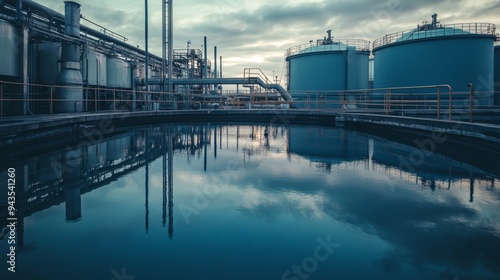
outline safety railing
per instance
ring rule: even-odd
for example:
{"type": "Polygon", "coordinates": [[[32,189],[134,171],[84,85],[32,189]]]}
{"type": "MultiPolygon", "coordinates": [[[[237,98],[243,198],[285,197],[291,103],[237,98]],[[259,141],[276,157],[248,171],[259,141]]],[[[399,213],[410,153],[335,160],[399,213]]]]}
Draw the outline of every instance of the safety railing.
{"type": "Polygon", "coordinates": [[[321,44],[319,39],[316,43],[310,42],[312,43],[298,45],[290,48],[285,51],[285,57],[287,57],[300,53],[316,52],[325,51],[346,51],[348,47],[354,47],[358,51],[370,51],[370,42],[365,40],[357,39],[337,39],[331,44],[321,44]]]}
{"type": "Polygon", "coordinates": [[[259,78],[267,84],[271,84],[273,83],[263,72],[260,68],[245,68],[244,71],[244,77],[245,79],[254,78],[259,78]]]}
{"type": "Polygon", "coordinates": [[[471,34],[496,36],[496,28],[495,24],[485,23],[458,23],[460,24],[441,25],[438,27],[426,30],[422,30],[414,29],[402,31],[386,35],[384,37],[374,40],[373,45],[373,49],[394,43],[434,37],[445,36],[467,35],[471,34]]]}
{"type": "Polygon", "coordinates": [[[410,115],[416,115],[451,120],[459,115],[462,120],[469,119],[472,123],[474,111],[479,108],[500,109],[493,106],[494,96],[492,92],[475,92],[472,86],[470,92],[453,92],[449,85],[439,85],[358,90],[332,91],[311,91],[291,92],[294,101],[284,101],[275,92],[227,92],[215,95],[205,95],[193,93],[169,93],[153,91],[82,87],[82,98],[73,99],[61,98],[56,92],[62,86],[28,84],[29,92],[29,99],[23,98],[22,90],[25,85],[18,83],[0,81],[0,116],[24,115],[24,113],[45,114],[61,113],[56,110],[62,104],[72,112],[72,108],[81,107],[83,112],[136,111],[167,110],[185,110],[208,109],[218,110],[235,109],[284,109],[293,108],[299,110],[347,112],[363,112],[375,114],[410,115]],[[28,112],[22,112],[25,107],[28,112]]]}

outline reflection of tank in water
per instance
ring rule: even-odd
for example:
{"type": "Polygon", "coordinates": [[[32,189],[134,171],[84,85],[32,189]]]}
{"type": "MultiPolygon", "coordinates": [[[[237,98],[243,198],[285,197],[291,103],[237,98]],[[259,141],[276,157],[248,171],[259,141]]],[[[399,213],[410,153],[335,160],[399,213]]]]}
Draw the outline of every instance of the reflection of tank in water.
{"type": "Polygon", "coordinates": [[[91,169],[102,165],[106,162],[107,152],[107,147],[106,143],[101,143],[89,146],[88,145],[87,152],[87,168],[91,169]]]}
{"type": "Polygon", "coordinates": [[[332,162],[339,160],[337,162],[362,160],[368,158],[368,136],[358,132],[341,129],[329,128],[294,126],[289,127],[289,151],[293,153],[313,159],[313,161],[328,161],[332,162]]]}
{"type": "Polygon", "coordinates": [[[116,160],[122,159],[128,155],[131,147],[131,136],[129,135],[125,135],[127,136],[122,136],[111,139],[106,141],[106,160],[112,162],[116,160]]]}

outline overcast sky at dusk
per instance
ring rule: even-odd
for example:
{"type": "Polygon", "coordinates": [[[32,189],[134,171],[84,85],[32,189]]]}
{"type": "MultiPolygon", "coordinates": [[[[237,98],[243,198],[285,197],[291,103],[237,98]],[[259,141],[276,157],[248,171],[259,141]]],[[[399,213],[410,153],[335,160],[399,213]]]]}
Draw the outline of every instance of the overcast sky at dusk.
{"type": "MultiPolygon", "coordinates": [[[[443,24],[478,22],[500,24],[500,2],[496,0],[447,0],[443,1],[429,0],[388,0],[384,1],[362,0],[303,0],[287,1],[281,0],[269,1],[257,0],[247,1],[225,0],[184,0],[173,2],[174,26],[174,49],[186,49],[188,40],[192,41],[191,48],[203,49],[203,35],[208,37],[208,58],[213,61],[213,45],[218,46],[218,56],[223,56],[223,77],[242,77],[244,68],[261,68],[269,78],[274,73],[281,78],[284,66],[284,51],[288,48],[322,38],[326,35],[326,30],[331,29],[333,37],[341,39],[363,39],[372,41],[387,34],[414,28],[424,20],[431,21],[431,14],[438,13],[438,20],[443,24]]],[[[104,0],[75,1],[82,5],[81,12],[84,17],[128,38],[131,45],[144,47],[144,1],[104,0]]],[[[161,1],[149,1],[149,44],[150,52],[161,55],[161,1]]],[[[64,14],[64,0],[41,0],[35,1],[64,14]]]]}

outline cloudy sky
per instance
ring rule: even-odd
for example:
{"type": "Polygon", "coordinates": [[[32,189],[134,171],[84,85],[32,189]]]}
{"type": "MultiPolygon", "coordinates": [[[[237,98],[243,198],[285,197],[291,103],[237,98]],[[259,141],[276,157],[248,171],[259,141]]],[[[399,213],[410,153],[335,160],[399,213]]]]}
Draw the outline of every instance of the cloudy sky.
{"type": "MultiPolygon", "coordinates": [[[[431,20],[431,14],[438,13],[438,19],[443,24],[478,22],[500,24],[500,2],[496,0],[384,0],[380,1],[366,0],[276,0],[272,1],[256,0],[248,1],[226,0],[184,0],[173,2],[174,9],[174,49],[186,49],[188,40],[192,41],[191,48],[203,49],[203,35],[208,37],[208,58],[213,60],[213,45],[218,46],[218,56],[223,56],[223,77],[242,77],[244,68],[261,68],[269,78],[274,72],[278,79],[282,78],[284,66],[284,51],[288,48],[322,38],[326,35],[326,30],[331,29],[333,37],[341,39],[363,39],[372,41],[387,34],[413,28],[424,20],[431,20]]],[[[144,47],[144,1],[118,0],[80,0],[82,16],[99,24],[128,38],[131,45],[144,47]]],[[[161,55],[161,0],[149,0],[150,24],[149,32],[150,36],[149,45],[151,53],[161,55]]],[[[62,13],[64,12],[64,0],[39,0],[38,2],[62,13]]]]}

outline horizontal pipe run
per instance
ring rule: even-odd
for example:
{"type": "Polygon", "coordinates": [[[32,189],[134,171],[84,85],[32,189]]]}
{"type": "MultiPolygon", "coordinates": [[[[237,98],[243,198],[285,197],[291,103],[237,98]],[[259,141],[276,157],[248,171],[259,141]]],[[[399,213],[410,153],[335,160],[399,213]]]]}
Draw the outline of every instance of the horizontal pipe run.
{"type": "MultiPolygon", "coordinates": [[[[279,92],[282,98],[287,101],[291,101],[293,99],[288,92],[284,88],[277,84],[269,84],[265,83],[262,79],[257,77],[251,78],[217,78],[203,79],[172,79],[172,85],[204,85],[227,84],[257,84],[264,88],[269,89],[273,89],[279,92]]],[[[150,85],[158,85],[162,84],[162,79],[156,79],[152,78],[148,80],[150,85]]],[[[144,79],[139,79],[136,81],[136,85],[144,86],[144,79]]]]}

